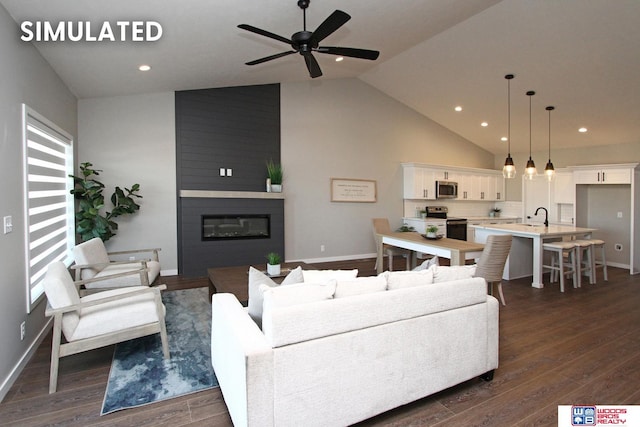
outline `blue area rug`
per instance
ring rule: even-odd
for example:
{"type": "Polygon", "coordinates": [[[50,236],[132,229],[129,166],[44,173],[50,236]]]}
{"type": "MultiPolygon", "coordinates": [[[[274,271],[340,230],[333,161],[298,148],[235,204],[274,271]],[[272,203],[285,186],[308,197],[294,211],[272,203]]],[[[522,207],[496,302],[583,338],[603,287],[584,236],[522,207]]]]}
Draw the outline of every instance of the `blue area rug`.
{"type": "Polygon", "coordinates": [[[219,386],[212,367],[210,354],[211,310],[207,288],[193,289],[163,292],[162,296],[166,311],[166,322],[171,359],[167,360],[163,359],[160,335],[156,334],[124,342],[117,345],[115,351],[101,413],[103,415],[120,410],[140,406],[219,386]]]}

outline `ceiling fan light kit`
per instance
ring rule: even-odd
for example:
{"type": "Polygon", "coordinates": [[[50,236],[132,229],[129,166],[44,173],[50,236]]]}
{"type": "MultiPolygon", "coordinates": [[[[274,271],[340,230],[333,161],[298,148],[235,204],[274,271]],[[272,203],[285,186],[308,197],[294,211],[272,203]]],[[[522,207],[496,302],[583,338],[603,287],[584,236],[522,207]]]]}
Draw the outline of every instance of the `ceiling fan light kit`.
{"type": "Polygon", "coordinates": [[[282,52],[245,63],[248,65],[255,65],[293,54],[298,53],[304,57],[307,68],[311,78],[316,78],[322,76],[321,69],[312,52],[371,60],[376,60],[379,55],[379,51],[355,48],[332,46],[322,46],[318,44],[341,27],[351,19],[350,15],[340,10],[336,10],[320,24],[316,30],[312,32],[306,30],[306,10],[309,6],[311,0],[298,0],[297,5],[303,10],[303,30],[295,33],[289,39],[259,28],[245,24],[237,25],[241,29],[252,32],[290,45],[293,50],[282,52]]]}

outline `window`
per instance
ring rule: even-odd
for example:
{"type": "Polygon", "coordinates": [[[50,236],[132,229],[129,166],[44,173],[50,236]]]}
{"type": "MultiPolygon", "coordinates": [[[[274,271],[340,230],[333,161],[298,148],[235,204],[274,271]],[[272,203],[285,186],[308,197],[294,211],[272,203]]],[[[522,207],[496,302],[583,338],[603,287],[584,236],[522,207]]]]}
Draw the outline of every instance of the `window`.
{"type": "Polygon", "coordinates": [[[73,140],[70,135],[28,107],[23,104],[23,123],[25,218],[25,248],[27,281],[27,312],[29,313],[42,297],[44,292],[42,281],[49,263],[62,260],[67,266],[71,264],[72,258],[71,250],[75,242],[74,225],[74,199],[70,191],[74,182],[67,176],[73,173],[73,140]]]}

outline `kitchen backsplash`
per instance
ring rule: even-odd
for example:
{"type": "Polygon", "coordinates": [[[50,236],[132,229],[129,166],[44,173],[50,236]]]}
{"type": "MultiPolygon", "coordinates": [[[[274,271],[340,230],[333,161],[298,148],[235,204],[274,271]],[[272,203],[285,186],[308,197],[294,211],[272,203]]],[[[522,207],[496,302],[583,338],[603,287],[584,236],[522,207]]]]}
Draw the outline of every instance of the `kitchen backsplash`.
{"type": "Polygon", "coordinates": [[[518,218],[522,216],[522,202],[517,201],[509,202],[468,202],[437,200],[424,201],[408,200],[404,200],[404,217],[417,217],[420,210],[424,210],[428,206],[444,206],[448,207],[448,214],[452,217],[488,217],[491,210],[496,207],[501,209],[500,217],[514,217],[518,218]]]}

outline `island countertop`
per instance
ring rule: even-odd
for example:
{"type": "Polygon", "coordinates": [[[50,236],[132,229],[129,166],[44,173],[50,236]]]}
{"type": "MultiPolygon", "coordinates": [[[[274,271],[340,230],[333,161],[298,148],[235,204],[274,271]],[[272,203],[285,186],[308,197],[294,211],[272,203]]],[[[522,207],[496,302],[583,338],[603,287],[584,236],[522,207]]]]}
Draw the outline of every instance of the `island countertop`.
{"type": "Polygon", "coordinates": [[[534,238],[534,237],[545,238],[574,235],[585,234],[591,233],[597,230],[592,228],[585,228],[568,225],[550,225],[546,227],[540,224],[511,223],[513,224],[491,224],[469,225],[473,228],[487,230],[493,230],[504,234],[508,233],[516,236],[534,238]]]}

